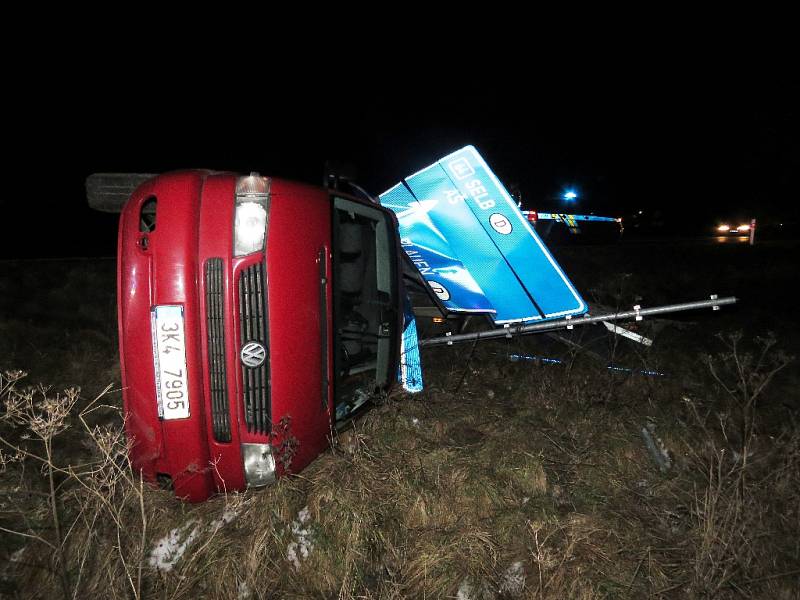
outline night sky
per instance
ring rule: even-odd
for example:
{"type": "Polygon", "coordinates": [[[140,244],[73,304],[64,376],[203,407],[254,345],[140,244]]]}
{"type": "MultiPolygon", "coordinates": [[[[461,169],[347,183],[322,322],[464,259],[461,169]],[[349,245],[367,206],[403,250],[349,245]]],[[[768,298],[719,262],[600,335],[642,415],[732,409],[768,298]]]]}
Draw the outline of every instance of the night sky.
{"type": "Polygon", "coordinates": [[[115,253],[116,217],[94,213],[86,207],[83,180],[92,172],[160,172],[189,167],[261,173],[320,184],[326,158],[353,163],[362,186],[376,194],[440,157],[467,144],[474,144],[503,182],[520,186],[525,208],[568,210],[558,199],[564,187],[576,187],[581,199],[572,210],[617,216],[640,210],[661,210],[683,225],[703,226],[718,217],[757,216],[762,219],[797,220],[800,89],[797,79],[786,75],[736,76],[661,74],[645,78],[599,72],[587,77],[535,81],[522,74],[489,85],[484,81],[466,82],[456,88],[430,83],[419,87],[407,76],[393,84],[367,85],[355,80],[253,87],[244,79],[224,91],[201,80],[177,81],[174,86],[83,85],[64,90],[63,99],[35,120],[17,153],[20,179],[37,189],[3,199],[3,215],[16,225],[0,246],[1,258],[92,256],[111,256],[115,253]]]}

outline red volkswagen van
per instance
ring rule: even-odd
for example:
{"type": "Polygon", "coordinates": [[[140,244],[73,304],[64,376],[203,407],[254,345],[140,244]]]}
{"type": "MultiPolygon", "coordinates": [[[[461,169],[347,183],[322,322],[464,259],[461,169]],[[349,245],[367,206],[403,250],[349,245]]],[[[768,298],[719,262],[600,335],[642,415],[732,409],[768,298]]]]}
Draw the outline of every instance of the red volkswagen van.
{"type": "Polygon", "coordinates": [[[282,474],[300,471],[327,447],[333,430],[369,400],[387,391],[397,373],[402,322],[400,246],[394,214],[376,203],[332,190],[264,176],[193,170],[153,176],[93,175],[86,181],[91,205],[108,210],[107,198],[135,189],[122,207],[118,244],[118,313],[125,424],[132,446],[131,461],[147,480],[173,488],[177,496],[196,502],[218,492],[266,485],[282,474]]]}

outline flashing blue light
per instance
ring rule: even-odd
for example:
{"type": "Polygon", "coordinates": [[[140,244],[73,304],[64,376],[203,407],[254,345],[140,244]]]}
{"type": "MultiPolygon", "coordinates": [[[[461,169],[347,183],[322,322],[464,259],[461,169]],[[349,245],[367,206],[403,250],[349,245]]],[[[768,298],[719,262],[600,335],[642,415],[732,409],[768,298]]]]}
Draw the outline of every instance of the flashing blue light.
{"type": "Polygon", "coordinates": [[[575,200],[578,196],[576,192],[572,190],[568,190],[563,194],[562,198],[565,200],[570,201],[575,200]]]}

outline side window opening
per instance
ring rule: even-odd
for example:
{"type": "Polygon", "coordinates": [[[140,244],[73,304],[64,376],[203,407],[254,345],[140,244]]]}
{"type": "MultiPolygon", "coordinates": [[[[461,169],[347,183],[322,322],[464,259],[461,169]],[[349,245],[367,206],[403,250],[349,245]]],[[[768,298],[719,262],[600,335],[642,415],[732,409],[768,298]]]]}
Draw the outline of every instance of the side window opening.
{"type": "Polygon", "coordinates": [[[390,345],[385,323],[392,308],[392,272],[385,218],[379,211],[337,197],[333,217],[334,250],[333,254],[334,294],[335,361],[336,377],[335,387],[336,419],[341,421],[372,397],[389,376],[386,372],[390,345]]]}
{"type": "Polygon", "coordinates": [[[370,243],[370,237],[374,238],[373,223],[362,218],[351,218],[345,213],[339,212],[340,250],[337,265],[340,324],[339,330],[344,357],[343,370],[352,375],[373,369],[374,357],[377,350],[377,326],[378,320],[376,299],[374,242],[370,243]]]}

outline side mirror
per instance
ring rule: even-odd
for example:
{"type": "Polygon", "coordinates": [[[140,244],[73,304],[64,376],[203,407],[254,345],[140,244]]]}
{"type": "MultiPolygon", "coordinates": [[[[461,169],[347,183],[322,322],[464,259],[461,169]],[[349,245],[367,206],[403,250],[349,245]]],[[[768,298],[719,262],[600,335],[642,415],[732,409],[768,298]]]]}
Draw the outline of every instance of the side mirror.
{"type": "Polygon", "coordinates": [[[331,160],[326,160],[324,170],[324,177],[323,186],[336,190],[341,189],[341,184],[345,182],[353,182],[357,180],[357,171],[354,165],[348,162],[331,160]]]}

